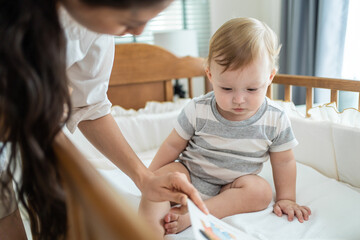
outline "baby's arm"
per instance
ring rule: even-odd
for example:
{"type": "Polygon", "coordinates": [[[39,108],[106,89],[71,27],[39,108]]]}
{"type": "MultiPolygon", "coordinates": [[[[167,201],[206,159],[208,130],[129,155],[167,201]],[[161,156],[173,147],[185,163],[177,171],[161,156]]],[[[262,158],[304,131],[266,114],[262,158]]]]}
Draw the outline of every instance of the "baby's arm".
{"type": "Polygon", "coordinates": [[[270,152],[270,159],[271,161],[276,192],[276,202],[274,206],[274,213],[279,216],[282,216],[282,212],[288,215],[288,220],[292,221],[294,216],[298,217],[299,222],[303,222],[304,220],[308,220],[309,215],[311,214],[311,210],[305,206],[299,206],[296,202],[296,162],[292,150],[289,150],[281,152],[270,152]]]}
{"type": "Polygon", "coordinates": [[[163,142],[155,156],[149,168],[152,172],[171,162],[175,161],[179,156],[182,151],[186,148],[188,142],[189,141],[184,139],[177,133],[175,129],[172,130],[172,131],[165,141],[163,142]]]}

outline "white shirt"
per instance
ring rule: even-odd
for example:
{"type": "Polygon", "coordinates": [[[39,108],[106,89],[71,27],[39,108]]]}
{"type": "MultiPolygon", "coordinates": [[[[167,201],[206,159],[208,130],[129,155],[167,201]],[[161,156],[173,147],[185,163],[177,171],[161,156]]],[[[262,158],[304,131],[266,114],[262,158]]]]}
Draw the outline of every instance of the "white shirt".
{"type": "Polygon", "coordinates": [[[78,23],[70,16],[64,8],[61,8],[59,12],[60,20],[64,30],[65,35],[67,39],[66,59],[67,73],[72,90],[71,95],[72,107],[72,114],[70,119],[66,125],[70,132],[74,132],[79,122],[86,120],[93,120],[104,116],[110,113],[111,108],[111,104],[107,96],[108,85],[112,67],[113,66],[115,45],[113,36],[95,33],[89,30],[78,23]]]}
{"type": "MultiPolygon", "coordinates": [[[[91,31],[82,26],[75,21],[71,17],[64,8],[60,8],[59,13],[60,21],[63,27],[67,40],[66,61],[67,73],[70,83],[70,87],[74,90],[71,92],[72,110],[72,115],[70,119],[66,124],[70,132],[74,132],[79,122],[83,120],[93,120],[109,114],[111,109],[111,104],[107,97],[107,91],[114,58],[114,50],[115,48],[113,36],[98,34],[91,31]]],[[[10,213],[14,212],[17,206],[15,201],[10,202],[7,209],[5,206],[0,195],[0,219],[10,213]]],[[[0,156],[0,173],[5,169],[8,163],[8,157],[5,151],[0,156]]],[[[14,194],[12,190],[9,194],[14,194]]],[[[0,147],[3,145],[0,141],[0,147]]]]}

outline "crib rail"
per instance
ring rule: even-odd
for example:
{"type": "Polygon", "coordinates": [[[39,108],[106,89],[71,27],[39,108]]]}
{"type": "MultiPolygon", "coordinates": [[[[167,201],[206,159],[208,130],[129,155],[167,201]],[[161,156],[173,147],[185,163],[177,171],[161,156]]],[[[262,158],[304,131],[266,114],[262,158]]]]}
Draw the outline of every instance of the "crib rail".
{"type": "Polygon", "coordinates": [[[58,159],[58,166],[66,198],[66,202],[68,223],[68,231],[66,239],[71,240],[104,239],[109,240],[128,240],[132,239],[141,240],[152,240],[156,239],[152,231],[143,219],[139,218],[136,212],[129,204],[95,169],[72,143],[63,133],[59,133],[54,142],[53,148],[58,159]]]}
{"type": "MultiPolygon", "coordinates": [[[[284,101],[292,101],[292,86],[299,86],[306,87],[306,112],[308,117],[308,111],[313,105],[313,89],[315,88],[330,89],[330,101],[335,102],[338,106],[338,92],[341,91],[360,92],[360,81],[340,79],[309,76],[290,75],[284,74],[277,74],[274,79],[272,83],[280,84],[284,85],[284,101]]],[[[266,95],[270,98],[272,98],[273,91],[273,87],[271,84],[266,95]]],[[[360,95],[359,93],[358,106],[359,111],[360,109],[360,95]]]]}

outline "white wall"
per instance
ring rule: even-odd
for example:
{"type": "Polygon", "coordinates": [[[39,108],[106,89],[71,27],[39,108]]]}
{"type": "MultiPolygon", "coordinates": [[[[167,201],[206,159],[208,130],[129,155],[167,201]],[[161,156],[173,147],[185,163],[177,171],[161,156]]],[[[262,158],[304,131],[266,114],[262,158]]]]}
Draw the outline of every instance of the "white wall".
{"type": "Polygon", "coordinates": [[[211,31],[212,34],[225,22],[230,19],[236,17],[253,17],[258,19],[268,24],[270,28],[272,28],[279,37],[280,29],[281,3],[281,0],[210,0],[210,9],[211,31]]]}

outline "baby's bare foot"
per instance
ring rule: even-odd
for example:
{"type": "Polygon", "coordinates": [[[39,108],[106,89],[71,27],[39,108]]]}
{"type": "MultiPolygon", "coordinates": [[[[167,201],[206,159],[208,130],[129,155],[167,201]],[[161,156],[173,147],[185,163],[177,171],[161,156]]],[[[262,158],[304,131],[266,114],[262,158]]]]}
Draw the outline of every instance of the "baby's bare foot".
{"type": "Polygon", "coordinates": [[[164,218],[164,222],[165,234],[175,234],[180,232],[184,230],[190,226],[191,225],[189,213],[182,215],[172,213],[168,213],[164,218]]]}

